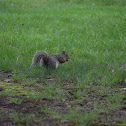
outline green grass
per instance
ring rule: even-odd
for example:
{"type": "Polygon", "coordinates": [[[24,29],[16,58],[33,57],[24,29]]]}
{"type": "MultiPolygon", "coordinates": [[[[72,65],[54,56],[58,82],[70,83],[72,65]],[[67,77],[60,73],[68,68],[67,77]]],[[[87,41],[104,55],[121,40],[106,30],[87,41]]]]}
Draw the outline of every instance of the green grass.
{"type": "MultiPolygon", "coordinates": [[[[64,78],[79,78],[82,82],[88,83],[91,81],[95,81],[97,77],[101,78],[98,83],[113,84],[117,83],[125,78],[123,74],[117,71],[114,73],[112,73],[112,69],[116,69],[125,63],[126,44],[125,33],[126,31],[124,26],[126,25],[125,18],[125,6],[120,6],[116,0],[116,2],[112,1],[107,3],[117,4],[110,6],[103,2],[96,2],[95,0],[92,4],[91,0],[88,5],[83,1],[78,2],[76,1],[71,2],[65,1],[56,2],[52,1],[47,2],[45,1],[26,1],[15,1],[13,0],[8,2],[7,1],[1,1],[1,10],[2,14],[0,16],[1,21],[0,38],[1,47],[0,51],[1,63],[0,69],[11,69],[17,72],[22,71],[25,73],[35,74],[29,69],[32,59],[32,57],[37,50],[43,50],[51,54],[60,53],[63,49],[68,53],[70,57],[70,61],[60,66],[54,76],[60,76],[64,78]],[[102,3],[102,5],[99,4],[102,3]]],[[[42,75],[43,71],[42,70],[37,73],[42,75]]],[[[119,1],[119,3],[126,3],[124,2],[119,1]]]]}
{"type": "Polygon", "coordinates": [[[121,107],[121,103],[123,98],[125,98],[125,95],[119,94],[115,94],[114,96],[110,96],[106,98],[106,99],[108,103],[111,107],[113,110],[113,108],[116,109],[120,107],[121,107]]]}
{"type": "MultiPolygon", "coordinates": [[[[100,95],[107,94],[111,94],[110,86],[118,85],[124,81],[126,77],[126,67],[120,70],[118,69],[124,64],[126,64],[126,12],[126,0],[26,0],[0,0],[0,67],[0,71],[5,70],[13,70],[14,74],[12,78],[14,81],[18,81],[28,86],[34,86],[34,85],[42,91],[42,93],[26,91],[24,94],[31,100],[35,99],[40,100],[45,97],[52,99],[65,101],[64,94],[68,97],[72,99],[76,99],[74,102],[84,101],[83,100],[88,94],[88,92],[93,91],[100,95]],[[36,51],[40,51],[38,50],[42,50],[50,54],[55,54],[59,53],[64,49],[69,56],[70,61],[59,66],[57,70],[48,70],[45,68],[40,68],[38,65],[35,69],[30,69],[32,58],[36,51]],[[62,84],[65,80],[68,82],[70,88],[74,89],[73,94],[70,93],[61,88],[62,84]],[[97,87],[92,88],[94,84],[99,85],[109,86],[101,92],[97,92],[97,87]],[[55,79],[55,85],[48,82],[49,77],[55,79]],[[86,87],[87,84],[89,88],[86,87]],[[83,91],[80,89],[85,89],[83,91]]],[[[120,107],[121,101],[123,99],[122,95],[114,96],[106,98],[108,103],[112,108],[116,108],[120,107]]],[[[95,112],[84,114],[86,117],[82,121],[83,113],[80,116],[81,119],[80,122],[87,120],[86,125],[97,117],[95,112]]],[[[12,89],[6,89],[2,95],[7,96],[12,95],[13,97],[12,89]]],[[[14,98],[10,100],[16,104],[21,104],[22,100],[14,98]]],[[[73,116],[69,117],[67,113],[64,118],[70,119],[74,118],[76,111],[73,110],[73,116]]],[[[16,115],[12,115],[16,123],[21,119],[16,115]]],[[[93,104],[97,108],[98,105],[97,102],[93,104]]],[[[77,121],[78,123],[78,115],[76,116],[77,121]]],[[[49,110],[47,109],[41,111],[45,111],[49,110]]],[[[27,119],[30,120],[31,116],[27,119]]],[[[26,120],[20,120],[23,121],[28,121],[26,120]]],[[[100,109],[102,109],[102,104],[100,109]]]]}

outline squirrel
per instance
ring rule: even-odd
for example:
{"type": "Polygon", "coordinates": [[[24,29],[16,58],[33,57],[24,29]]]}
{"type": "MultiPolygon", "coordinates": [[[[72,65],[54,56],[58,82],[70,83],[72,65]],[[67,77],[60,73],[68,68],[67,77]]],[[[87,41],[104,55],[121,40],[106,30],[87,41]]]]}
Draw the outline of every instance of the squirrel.
{"type": "Polygon", "coordinates": [[[69,56],[64,52],[66,51],[63,51],[59,54],[50,54],[48,55],[47,53],[40,51],[38,52],[36,52],[36,53],[33,57],[31,66],[34,67],[38,64],[41,66],[47,67],[48,68],[49,67],[57,69],[58,65],[62,63],[66,63],[64,62],[69,61],[69,56]]]}

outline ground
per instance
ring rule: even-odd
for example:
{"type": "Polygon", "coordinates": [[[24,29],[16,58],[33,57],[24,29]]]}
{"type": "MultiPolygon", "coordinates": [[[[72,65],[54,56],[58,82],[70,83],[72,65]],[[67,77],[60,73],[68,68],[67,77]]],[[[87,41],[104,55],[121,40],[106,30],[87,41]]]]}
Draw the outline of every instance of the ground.
{"type": "MultiPolygon", "coordinates": [[[[93,120],[87,119],[88,123],[86,124],[90,125],[107,126],[111,124],[111,125],[124,124],[125,120],[122,118],[126,117],[126,98],[125,96],[121,102],[121,106],[115,108],[111,106],[113,105],[108,103],[106,98],[115,95],[115,96],[120,95],[124,96],[122,94],[126,95],[126,89],[125,91],[126,83],[123,83],[118,86],[114,86],[110,89],[107,89],[108,87],[105,86],[93,85],[91,91],[90,88],[88,92],[80,101],[75,93],[79,90],[82,95],[83,95],[83,89],[74,89],[70,88],[70,84],[75,84],[72,80],[68,82],[67,80],[63,82],[62,83],[61,89],[57,90],[62,92],[62,95],[63,99],[46,98],[46,96],[41,99],[30,98],[30,95],[26,94],[25,95],[26,90],[30,92],[36,91],[40,92],[44,91],[39,89],[38,90],[37,86],[29,86],[22,84],[18,82],[14,82],[10,77],[14,75],[12,71],[1,71],[0,74],[0,94],[4,94],[0,96],[0,105],[1,113],[0,124],[3,125],[13,126],[16,125],[28,125],[32,126],[33,125],[37,126],[41,125],[46,126],[44,125],[55,126],[73,126],[79,124],[79,120],[70,119],[66,119],[64,115],[67,115],[68,111],[72,109],[78,109],[82,115],[83,116],[84,116],[82,112],[86,112],[89,113],[94,112],[98,113],[98,114],[97,118],[93,120]],[[17,96],[15,92],[15,94],[7,94],[7,89],[10,89],[9,88],[14,91],[15,89],[17,92],[17,96]],[[92,90],[94,88],[98,88],[97,92],[96,92],[92,90]],[[104,89],[106,88],[106,92],[104,89]],[[101,94],[98,93],[101,92],[101,94]],[[14,87],[13,89],[11,88],[14,87]]],[[[55,83],[55,81],[53,77],[52,79],[47,79],[49,85],[55,83]]],[[[78,113],[74,113],[77,115],[70,113],[72,117],[76,119],[80,116],[79,115],[78,113]]],[[[87,89],[91,87],[90,86],[85,88],[87,89]]],[[[113,102],[117,102],[115,101],[110,101],[113,102]]],[[[92,118],[94,117],[91,114],[92,118]]]]}
{"type": "Polygon", "coordinates": [[[101,125],[114,126],[126,125],[126,47],[126,0],[0,0],[0,78],[0,125],[31,126],[47,125],[52,126],[70,126],[74,125],[81,126],[97,126],[101,125]],[[59,54],[64,50],[69,55],[70,59],[69,61],[59,65],[56,70],[42,68],[38,65],[34,68],[30,67],[32,62],[32,58],[37,51],[43,51],[49,54],[59,54]]]}

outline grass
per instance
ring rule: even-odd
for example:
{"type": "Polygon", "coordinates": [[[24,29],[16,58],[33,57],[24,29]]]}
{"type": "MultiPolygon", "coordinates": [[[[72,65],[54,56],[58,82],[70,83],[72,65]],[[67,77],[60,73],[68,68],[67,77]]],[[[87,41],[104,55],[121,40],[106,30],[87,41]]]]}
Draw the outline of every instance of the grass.
{"type": "MultiPolygon", "coordinates": [[[[0,86],[5,89],[0,95],[3,96],[11,96],[11,101],[18,105],[23,104],[23,99],[14,98],[20,91],[19,95],[25,94],[30,101],[38,100],[39,101],[44,98],[52,100],[58,100],[66,102],[68,99],[72,99],[74,104],[78,104],[83,103],[90,92],[95,92],[96,95],[100,96],[109,95],[105,99],[112,109],[120,108],[122,100],[125,97],[123,93],[113,96],[112,86],[116,86],[122,83],[125,83],[126,76],[126,67],[120,70],[118,69],[124,64],[126,64],[126,35],[125,37],[126,29],[125,30],[126,22],[126,0],[29,0],[25,1],[13,0],[0,0],[0,12],[1,10],[0,19],[0,71],[5,70],[7,71],[11,70],[15,72],[11,79],[19,82],[25,84],[26,88],[17,87],[15,83],[6,87],[5,88],[1,82],[0,86]],[[56,54],[65,50],[70,57],[70,61],[59,66],[57,70],[48,70],[45,68],[41,68],[38,66],[33,69],[30,69],[33,55],[39,50],[43,50],[49,54],[56,54]],[[35,89],[30,91],[30,87],[35,86],[35,89]],[[101,91],[100,86],[104,86],[101,91]],[[13,92],[14,89],[18,91],[13,92]]],[[[76,115],[80,110],[70,110],[73,111],[62,115],[62,118],[73,120],[75,114],[77,123],[79,119],[82,124],[87,120],[85,125],[87,125],[98,117],[98,113],[91,110],[90,113],[84,112],[76,115]],[[84,114],[85,118],[83,119],[84,114]]],[[[100,108],[98,101],[93,101],[93,106],[101,111],[104,107],[104,103],[100,102],[100,108]]],[[[20,120],[14,113],[13,118],[16,118],[15,123],[20,120]]],[[[59,114],[49,114],[53,117],[51,118],[59,116],[59,114]]],[[[72,107],[71,100],[68,104],[67,108],[72,107]]],[[[42,112],[49,111],[49,108],[41,110],[42,112]]],[[[31,116],[27,118],[30,120],[31,116]]]]}
{"type": "MultiPolygon", "coordinates": [[[[113,73],[111,71],[112,69],[116,69],[125,63],[125,46],[126,48],[125,39],[125,7],[103,6],[97,6],[81,4],[77,4],[70,2],[58,2],[54,7],[50,5],[56,2],[40,2],[39,5],[33,1],[28,7],[23,1],[18,3],[13,0],[10,4],[8,3],[9,8],[7,10],[7,6],[3,0],[2,2],[6,6],[2,9],[1,22],[1,58],[1,69],[12,69],[15,71],[24,71],[25,73],[30,72],[31,75],[33,70],[29,71],[29,67],[31,63],[33,54],[39,50],[43,50],[49,53],[59,53],[64,49],[70,56],[70,62],[62,65],[55,74],[61,76],[65,77],[78,78],[87,83],[93,80],[95,81],[96,77],[101,77],[98,83],[110,83],[114,84],[118,81],[122,81],[123,76],[119,76],[120,74],[119,72],[113,73]],[[88,8],[91,6],[91,9],[88,8]],[[30,6],[35,5],[32,7],[30,6]]],[[[37,74],[42,74],[43,71],[41,71],[37,74]]]]}
{"type": "Polygon", "coordinates": [[[32,119],[32,115],[25,115],[21,113],[11,113],[10,117],[11,116],[12,119],[13,117],[14,123],[22,123],[20,124],[25,123],[26,123],[32,119]]]}
{"type": "Polygon", "coordinates": [[[120,94],[122,95],[118,94],[113,95],[115,96],[110,96],[106,98],[107,101],[113,110],[114,107],[116,109],[120,107],[121,107],[121,103],[123,98],[125,98],[125,95],[120,94]]]}

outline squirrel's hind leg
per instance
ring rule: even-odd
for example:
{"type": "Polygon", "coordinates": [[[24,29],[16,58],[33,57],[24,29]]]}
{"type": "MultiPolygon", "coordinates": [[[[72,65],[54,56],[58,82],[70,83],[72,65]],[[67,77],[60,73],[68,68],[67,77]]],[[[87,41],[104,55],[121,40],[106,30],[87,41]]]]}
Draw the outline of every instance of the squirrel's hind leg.
{"type": "Polygon", "coordinates": [[[59,62],[57,61],[53,62],[51,63],[53,64],[49,64],[53,67],[51,68],[57,69],[59,64],[59,62]]]}
{"type": "Polygon", "coordinates": [[[41,57],[39,64],[40,67],[44,66],[43,65],[43,59],[41,57]]]}
{"type": "Polygon", "coordinates": [[[56,65],[55,67],[57,70],[57,68],[59,64],[58,60],[55,65],[56,65]]]}

